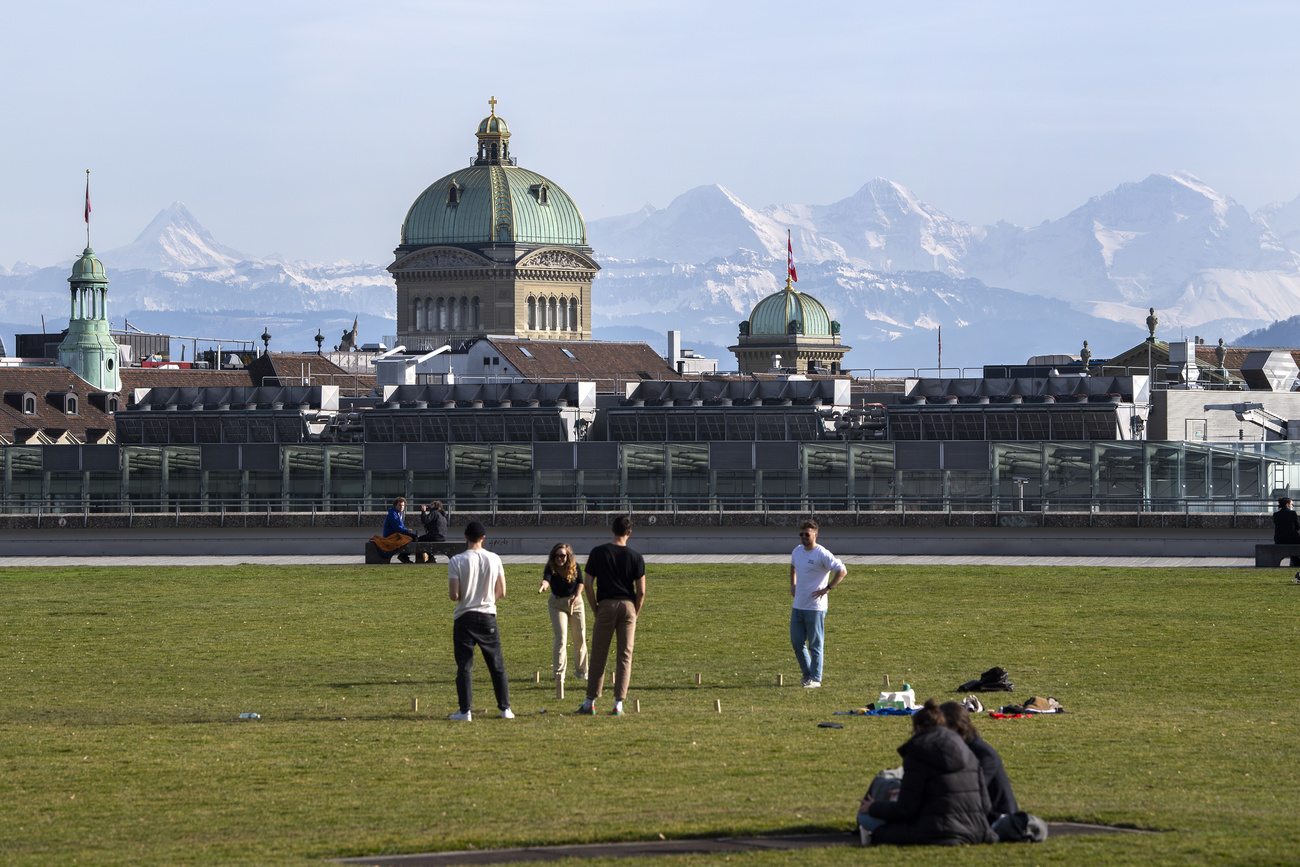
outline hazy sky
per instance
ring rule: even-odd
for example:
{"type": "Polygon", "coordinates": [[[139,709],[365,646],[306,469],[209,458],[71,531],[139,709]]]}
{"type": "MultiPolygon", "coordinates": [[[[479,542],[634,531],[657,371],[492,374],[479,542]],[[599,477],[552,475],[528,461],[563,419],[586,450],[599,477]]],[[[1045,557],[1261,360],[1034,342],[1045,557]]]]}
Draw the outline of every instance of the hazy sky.
{"type": "Polygon", "coordinates": [[[0,41],[0,262],[46,265],[75,256],[83,246],[82,193],[86,168],[92,169],[93,245],[101,251],[132,241],[159,209],[181,199],[222,243],[248,253],[314,260],[389,261],[407,208],[427,184],[471,160],[476,126],[493,94],[512,129],[511,153],[570,192],[588,219],[626,213],[648,203],[661,207],[692,186],[720,182],[752,205],[834,202],[878,175],[901,183],[953,217],[979,224],[1003,219],[1026,226],[1057,217],[1122,182],[1183,168],[1250,208],[1300,195],[1300,116],[1296,104],[1300,4],[1239,2],[927,3],[624,0],[543,2],[67,2],[6,3],[0,41]]]}

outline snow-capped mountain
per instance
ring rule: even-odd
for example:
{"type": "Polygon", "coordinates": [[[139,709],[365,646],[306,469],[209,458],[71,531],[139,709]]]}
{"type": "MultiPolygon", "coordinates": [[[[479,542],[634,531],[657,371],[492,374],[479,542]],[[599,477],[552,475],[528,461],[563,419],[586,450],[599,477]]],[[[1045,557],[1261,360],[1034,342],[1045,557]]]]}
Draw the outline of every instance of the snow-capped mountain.
{"type": "Polygon", "coordinates": [[[254,258],[220,244],[178,200],[159,213],[131,244],[107,251],[100,256],[101,260],[113,263],[113,267],[121,271],[140,269],[158,271],[214,270],[232,268],[242,262],[254,261],[254,258]]]}
{"type": "MultiPolygon", "coordinates": [[[[588,230],[598,257],[617,259],[621,270],[644,258],[647,275],[660,273],[664,264],[701,265],[719,257],[729,263],[744,264],[743,249],[767,261],[772,276],[732,289],[733,307],[740,308],[783,273],[784,231],[793,234],[796,262],[833,264],[851,274],[875,273],[877,280],[918,286],[931,280],[916,275],[932,272],[979,283],[960,282],[963,292],[1000,287],[1060,301],[1075,312],[1141,329],[1150,307],[1155,307],[1164,329],[1195,329],[1208,336],[1232,338],[1287,316],[1300,306],[1300,256],[1276,231],[1300,241],[1300,199],[1253,214],[1191,175],[1177,172],[1122,185],[1058,219],[1028,229],[1004,222],[980,228],[952,219],[899,184],[877,178],[849,197],[829,205],[776,205],[756,210],[719,187],[701,187],[680,196],[663,212],[648,207],[632,216],[592,221],[588,230]]],[[[824,290],[805,278],[800,287],[820,298],[824,290]]],[[[900,324],[921,326],[900,308],[894,317],[900,324]]],[[[626,283],[623,298],[634,297],[640,288],[626,283]]],[[[1059,326],[1045,321],[1038,333],[1051,334],[1059,326]]],[[[936,317],[930,327],[956,322],[936,317]]],[[[845,322],[846,341],[853,324],[845,322]]]]}
{"type": "Polygon", "coordinates": [[[1300,255],[1287,248],[1264,223],[1252,217],[1243,207],[1185,172],[1172,175],[1152,175],[1138,183],[1128,183],[1095,198],[1060,219],[1027,229],[1003,223],[989,228],[961,262],[965,273],[986,283],[1060,299],[1097,316],[1139,324],[1152,306],[1169,326],[1201,327],[1214,322],[1236,335],[1290,314],[1300,301],[1300,255]]]}
{"type": "MultiPolygon", "coordinates": [[[[1145,334],[1127,325],[1072,312],[1064,302],[985,286],[979,281],[934,271],[882,273],[859,265],[825,261],[801,265],[799,286],[814,295],[842,325],[842,341],[853,348],[845,364],[858,371],[938,366],[938,328],[942,325],[945,367],[991,363],[1021,363],[1031,355],[1077,352],[1085,339],[1093,345],[1132,346],[1145,334]]],[[[726,347],[737,342],[739,322],[748,318],[755,303],[784,285],[784,264],[748,250],[695,266],[656,260],[601,260],[602,271],[593,285],[593,326],[600,336],[615,338],[651,331],[681,330],[688,345],[726,347]]],[[[719,356],[725,370],[735,357],[719,356]]]]}
{"type": "Polygon", "coordinates": [[[1300,250],[1300,196],[1288,202],[1269,204],[1256,211],[1252,216],[1258,221],[1269,227],[1277,238],[1291,250],[1300,250]]]}
{"type": "MultiPolygon", "coordinates": [[[[381,265],[348,263],[316,264],[250,257],[219,243],[179,201],[162,211],[130,245],[98,253],[109,278],[109,314],[114,327],[121,327],[124,319],[143,329],[188,336],[254,339],[267,327],[276,338],[273,348],[315,349],[313,338],[319,328],[332,347],[357,315],[363,340],[377,340],[394,329],[395,288],[390,274],[381,265]]],[[[39,332],[43,315],[46,329],[55,331],[67,326],[69,261],[58,266],[0,275],[0,328],[13,332],[39,332]]]]}

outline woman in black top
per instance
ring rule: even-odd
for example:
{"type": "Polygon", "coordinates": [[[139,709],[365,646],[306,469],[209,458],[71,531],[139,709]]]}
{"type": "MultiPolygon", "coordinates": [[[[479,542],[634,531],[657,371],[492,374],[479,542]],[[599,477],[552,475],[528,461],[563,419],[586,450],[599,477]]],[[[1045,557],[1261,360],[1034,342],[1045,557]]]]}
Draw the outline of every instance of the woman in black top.
{"type": "Polygon", "coordinates": [[[585,631],[585,608],[582,598],[582,582],[573,550],[566,543],[558,543],[553,547],[548,558],[538,592],[551,591],[548,608],[553,629],[553,666],[555,679],[563,681],[567,668],[567,639],[569,631],[573,630],[578,680],[586,681],[588,672],[588,656],[585,631]]]}

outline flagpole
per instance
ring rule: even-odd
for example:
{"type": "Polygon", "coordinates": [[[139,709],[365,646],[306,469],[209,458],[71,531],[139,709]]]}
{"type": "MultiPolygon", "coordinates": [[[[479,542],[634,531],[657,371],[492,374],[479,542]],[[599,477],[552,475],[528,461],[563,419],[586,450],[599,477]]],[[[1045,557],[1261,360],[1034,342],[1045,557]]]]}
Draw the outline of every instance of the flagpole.
{"type": "Polygon", "coordinates": [[[85,210],[84,214],[86,225],[87,248],[91,247],[90,240],[90,221],[91,207],[89,197],[89,182],[90,170],[86,169],[86,176],[85,210]]]}
{"type": "Polygon", "coordinates": [[[942,378],[942,333],[941,324],[938,328],[938,357],[939,377],[942,378]]]}

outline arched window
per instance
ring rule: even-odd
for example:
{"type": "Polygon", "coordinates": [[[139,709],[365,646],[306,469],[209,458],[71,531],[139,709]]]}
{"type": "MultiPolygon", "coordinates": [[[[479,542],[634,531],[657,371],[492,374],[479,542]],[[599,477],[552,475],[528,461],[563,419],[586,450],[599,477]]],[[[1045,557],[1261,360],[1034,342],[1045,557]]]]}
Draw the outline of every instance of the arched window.
{"type": "Polygon", "coordinates": [[[35,397],[31,395],[26,395],[23,399],[23,414],[34,415],[36,412],[36,404],[35,397]]]}
{"type": "Polygon", "coordinates": [[[444,298],[437,298],[436,306],[437,318],[436,330],[444,331],[447,330],[447,315],[444,298]]]}
{"type": "Polygon", "coordinates": [[[69,395],[66,400],[65,406],[65,410],[68,415],[76,415],[78,412],[78,402],[75,395],[69,395]]]}
{"type": "Polygon", "coordinates": [[[478,296],[474,296],[471,303],[472,325],[473,329],[478,329],[481,327],[480,322],[480,301],[478,296]]]}
{"type": "Polygon", "coordinates": [[[410,330],[419,331],[425,330],[424,325],[424,317],[425,313],[422,299],[416,297],[411,303],[412,310],[411,313],[410,330]]]}
{"type": "Polygon", "coordinates": [[[569,328],[568,305],[566,300],[562,298],[559,301],[559,330],[568,332],[569,328]]]}
{"type": "Polygon", "coordinates": [[[556,299],[552,297],[549,301],[549,330],[556,331],[558,327],[557,318],[557,304],[556,299]]]}
{"type": "Polygon", "coordinates": [[[578,299],[572,298],[569,303],[570,309],[570,329],[574,331],[581,331],[578,305],[578,299]]]}
{"type": "Polygon", "coordinates": [[[470,321],[470,314],[469,301],[467,297],[460,298],[460,312],[459,316],[460,328],[463,330],[468,330],[471,328],[470,321]]]}
{"type": "Polygon", "coordinates": [[[530,330],[537,330],[537,304],[536,300],[533,296],[529,296],[527,300],[527,328],[530,330]]]}
{"type": "Polygon", "coordinates": [[[107,402],[107,412],[111,414],[117,412],[119,405],[119,399],[117,395],[109,395],[107,402]]]}
{"type": "Polygon", "coordinates": [[[455,297],[448,299],[448,315],[451,330],[458,330],[460,326],[460,322],[455,297]]]}

